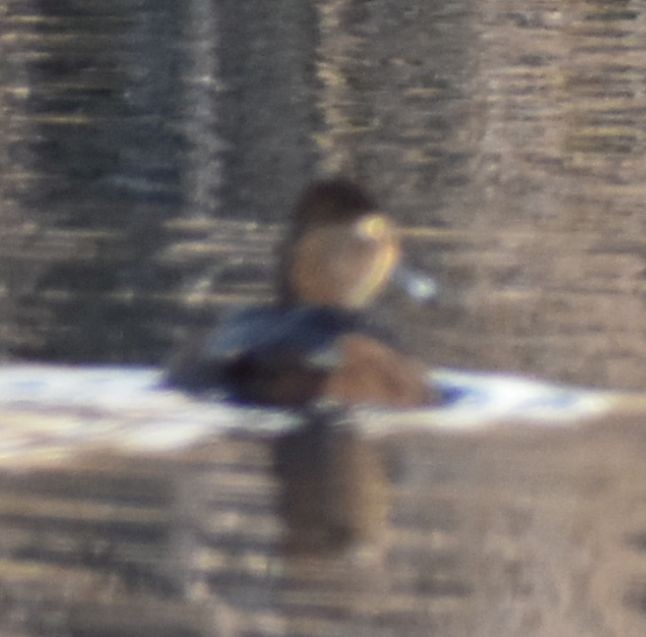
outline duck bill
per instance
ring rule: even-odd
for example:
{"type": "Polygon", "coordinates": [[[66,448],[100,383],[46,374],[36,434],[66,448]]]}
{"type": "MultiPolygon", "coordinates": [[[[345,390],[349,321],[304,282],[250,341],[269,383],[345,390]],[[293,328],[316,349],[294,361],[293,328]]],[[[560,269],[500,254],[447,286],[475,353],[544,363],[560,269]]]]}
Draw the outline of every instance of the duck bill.
{"type": "Polygon", "coordinates": [[[404,291],[410,298],[419,303],[426,303],[435,299],[439,292],[439,287],[436,281],[431,277],[424,273],[416,271],[403,264],[399,264],[392,273],[391,278],[392,283],[398,288],[404,291]]]}

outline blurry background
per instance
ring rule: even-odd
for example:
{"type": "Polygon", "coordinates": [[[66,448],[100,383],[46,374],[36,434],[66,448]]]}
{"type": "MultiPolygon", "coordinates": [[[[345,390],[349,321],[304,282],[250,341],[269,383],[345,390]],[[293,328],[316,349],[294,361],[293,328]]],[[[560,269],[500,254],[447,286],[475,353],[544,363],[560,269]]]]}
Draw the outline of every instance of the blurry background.
{"type": "MultiPolygon", "coordinates": [[[[296,193],[316,175],[341,172],[365,182],[401,222],[410,262],[436,275],[446,291],[436,306],[422,308],[386,298],[379,311],[411,349],[433,364],[522,372],[571,383],[644,389],[646,265],[646,2],[628,0],[0,0],[0,359],[161,364],[189,331],[212,324],[231,307],[271,298],[273,251],[296,193]]],[[[268,413],[235,413],[252,427],[164,457],[96,452],[69,459],[45,444],[53,431],[68,449],[84,434],[128,444],[127,428],[148,442],[178,423],[229,422],[220,405],[197,405],[171,413],[156,396],[152,414],[134,400],[132,413],[90,405],[74,411],[22,405],[0,414],[4,433],[0,459],[0,634],[18,637],[375,637],[519,637],[643,637],[646,633],[646,444],[643,415],[610,414],[591,427],[513,427],[454,435],[453,431],[410,433],[392,413],[390,436],[357,436],[355,428],[297,429],[280,440],[253,429],[268,413]],[[19,444],[33,422],[42,427],[32,446],[19,444]],[[37,468],[34,449],[57,466],[37,468]],[[356,552],[338,548],[350,539],[356,552]]]]}
{"type": "Polygon", "coordinates": [[[436,365],[520,371],[576,383],[639,389],[646,381],[645,263],[646,137],[646,7],[632,0],[451,0],[55,0],[0,0],[0,357],[63,361],[162,363],[187,331],[214,323],[226,308],[270,297],[274,243],[296,194],[313,176],[339,171],[364,181],[404,225],[411,261],[436,274],[447,291],[437,307],[382,309],[385,318],[402,328],[405,343],[436,365]]]}

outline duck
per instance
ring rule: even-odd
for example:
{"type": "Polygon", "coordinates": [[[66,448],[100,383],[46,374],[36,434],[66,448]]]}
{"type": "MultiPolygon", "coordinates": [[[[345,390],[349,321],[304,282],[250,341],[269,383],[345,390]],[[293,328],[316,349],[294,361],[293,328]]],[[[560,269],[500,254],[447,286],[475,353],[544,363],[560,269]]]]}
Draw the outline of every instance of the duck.
{"type": "Polygon", "coordinates": [[[390,408],[412,408],[433,404],[435,396],[426,364],[402,350],[392,333],[375,323],[369,311],[372,304],[390,283],[396,283],[417,300],[435,296],[436,286],[432,278],[412,271],[403,265],[400,235],[395,223],[360,185],[340,176],[316,180],[304,190],[296,202],[285,237],[279,245],[275,302],[269,305],[248,307],[234,313],[213,331],[183,350],[171,361],[166,380],[172,386],[188,392],[202,394],[218,389],[235,402],[250,405],[296,408],[325,405],[344,408],[361,405],[390,408]]]}

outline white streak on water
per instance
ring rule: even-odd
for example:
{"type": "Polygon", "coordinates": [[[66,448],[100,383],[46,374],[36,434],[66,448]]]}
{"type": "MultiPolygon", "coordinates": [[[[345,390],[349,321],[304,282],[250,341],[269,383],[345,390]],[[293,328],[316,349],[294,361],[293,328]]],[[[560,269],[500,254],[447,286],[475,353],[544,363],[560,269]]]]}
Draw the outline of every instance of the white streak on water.
{"type": "MultiPolygon", "coordinates": [[[[265,433],[283,431],[299,424],[299,418],[286,410],[244,408],[225,403],[216,394],[212,399],[199,400],[163,386],[160,369],[110,366],[69,366],[13,364],[0,367],[0,459],[39,452],[54,457],[83,449],[114,448],[131,452],[143,451],[158,452],[177,450],[236,429],[265,433]]],[[[401,411],[357,409],[362,430],[383,432],[399,430],[403,427],[457,431],[485,429],[495,424],[519,423],[544,427],[569,426],[591,417],[602,415],[615,407],[621,394],[568,387],[511,375],[439,369],[429,372],[429,380],[447,396],[447,404],[426,409],[401,411]]]]}

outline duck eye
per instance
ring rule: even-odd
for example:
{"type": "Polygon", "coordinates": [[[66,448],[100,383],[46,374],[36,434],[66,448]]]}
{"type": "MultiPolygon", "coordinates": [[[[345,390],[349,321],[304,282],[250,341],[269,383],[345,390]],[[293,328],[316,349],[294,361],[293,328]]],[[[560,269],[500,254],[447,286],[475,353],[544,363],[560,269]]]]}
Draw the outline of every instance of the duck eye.
{"type": "Polygon", "coordinates": [[[392,233],[392,225],[387,218],[379,214],[374,214],[362,218],[359,222],[357,228],[357,233],[361,238],[373,240],[381,240],[391,235],[392,233]]]}

